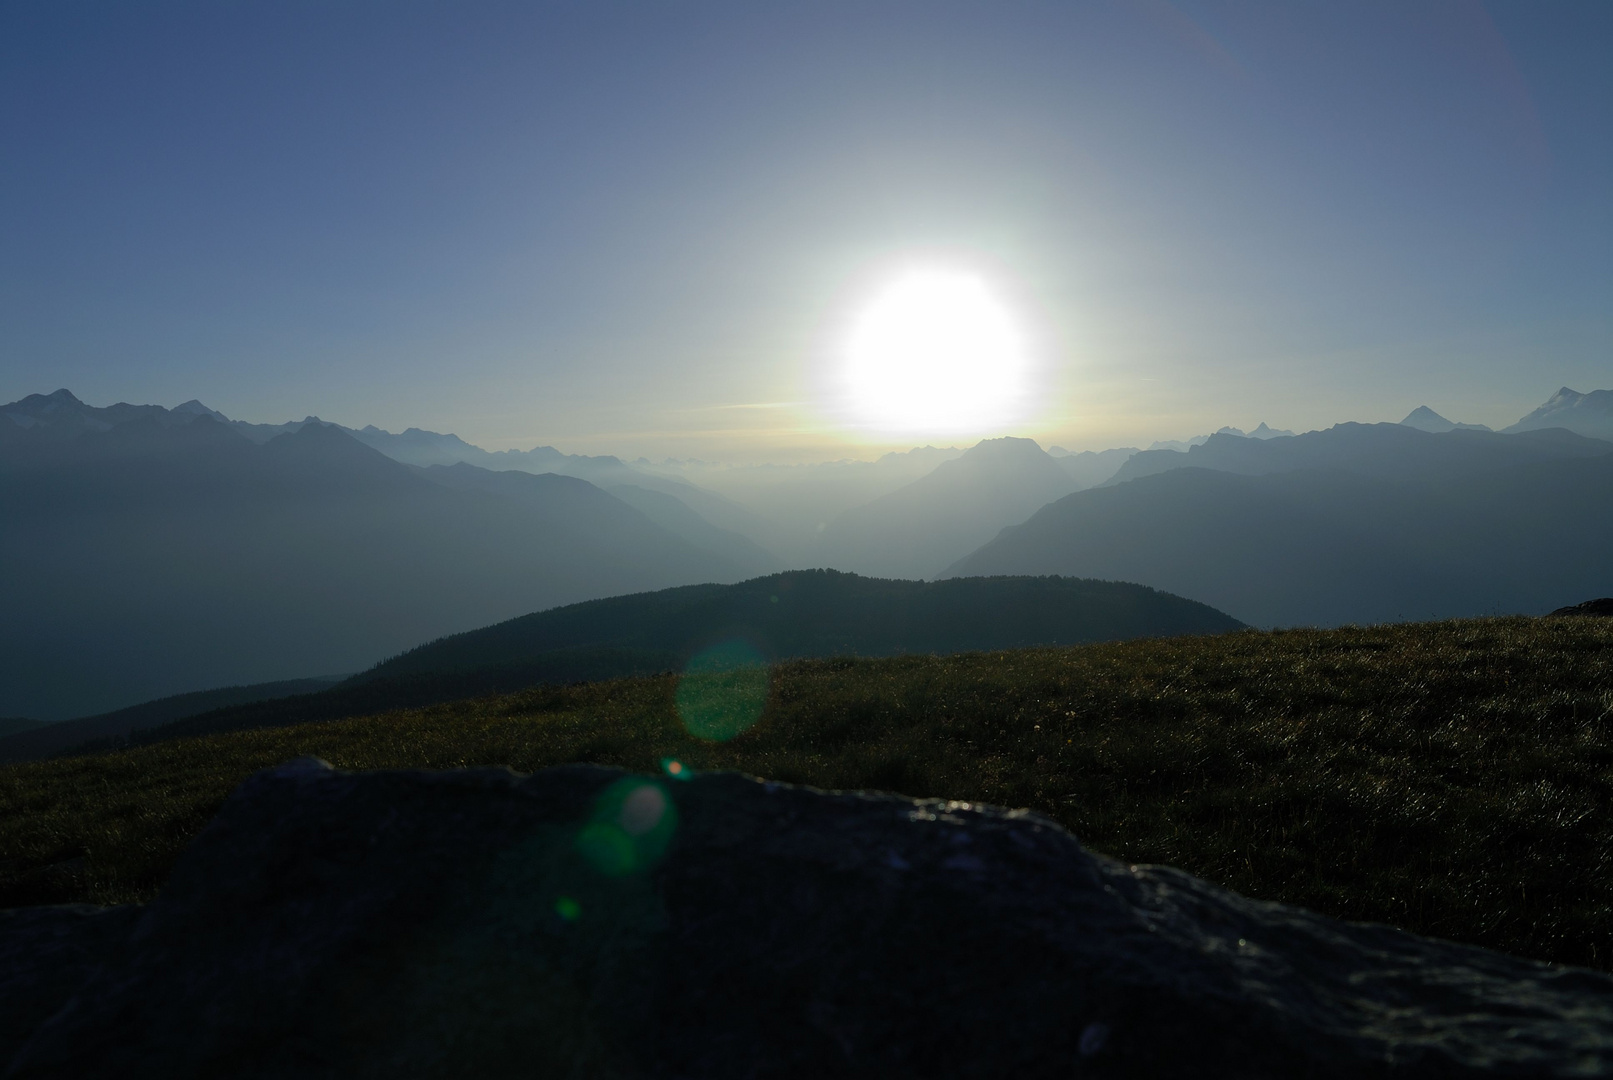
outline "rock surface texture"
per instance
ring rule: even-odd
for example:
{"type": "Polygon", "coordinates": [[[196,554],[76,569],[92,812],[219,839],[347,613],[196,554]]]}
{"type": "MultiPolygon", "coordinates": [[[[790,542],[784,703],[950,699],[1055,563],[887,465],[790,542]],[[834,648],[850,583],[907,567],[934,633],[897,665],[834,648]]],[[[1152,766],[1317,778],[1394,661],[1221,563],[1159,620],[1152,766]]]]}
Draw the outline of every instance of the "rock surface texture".
{"type": "Polygon", "coordinates": [[[1065,830],[1031,813],[876,795],[830,794],[718,773],[678,782],[577,765],[526,777],[503,771],[343,773],[308,758],[246,781],[186,853],[161,897],[144,909],[37,909],[0,914],[0,1010],[7,1077],[1075,1077],[1599,1076],[1613,1072],[1613,979],[1249,900],[1169,868],[1128,866],[1085,852],[1065,830]]]}

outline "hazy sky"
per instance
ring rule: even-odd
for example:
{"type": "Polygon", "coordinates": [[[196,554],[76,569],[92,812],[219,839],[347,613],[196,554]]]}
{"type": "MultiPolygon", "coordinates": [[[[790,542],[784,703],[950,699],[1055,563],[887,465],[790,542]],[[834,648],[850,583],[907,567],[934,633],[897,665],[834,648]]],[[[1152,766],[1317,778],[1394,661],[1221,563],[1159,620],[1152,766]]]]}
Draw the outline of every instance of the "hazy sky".
{"type": "Polygon", "coordinates": [[[347,424],[448,429],[492,449],[548,442],[570,451],[784,460],[868,452],[895,440],[844,427],[830,397],[852,319],[893,277],[912,267],[974,274],[1016,319],[1033,370],[1012,430],[918,432],[904,443],[1016,433],[1083,449],[1191,435],[1227,424],[1313,428],[1346,419],[1395,420],[1423,402],[1456,420],[1506,425],[1562,386],[1613,387],[1613,3],[1342,2],[762,3],[74,2],[11,0],[0,20],[0,401],[67,386],[91,403],[203,401],[241,419],[277,421],[315,413],[347,424]]]}

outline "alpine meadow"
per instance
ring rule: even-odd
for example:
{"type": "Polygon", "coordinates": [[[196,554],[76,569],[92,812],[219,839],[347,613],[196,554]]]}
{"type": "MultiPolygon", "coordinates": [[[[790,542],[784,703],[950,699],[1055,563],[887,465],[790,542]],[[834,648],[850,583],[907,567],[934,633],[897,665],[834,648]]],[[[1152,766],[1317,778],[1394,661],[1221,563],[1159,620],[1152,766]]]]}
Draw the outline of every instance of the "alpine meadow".
{"type": "Polygon", "coordinates": [[[658,1080],[1613,1077],[1613,141],[1613,6],[1588,0],[1292,4],[1222,0],[517,4],[21,1],[0,18],[0,526],[0,1077],[658,1080]]]}

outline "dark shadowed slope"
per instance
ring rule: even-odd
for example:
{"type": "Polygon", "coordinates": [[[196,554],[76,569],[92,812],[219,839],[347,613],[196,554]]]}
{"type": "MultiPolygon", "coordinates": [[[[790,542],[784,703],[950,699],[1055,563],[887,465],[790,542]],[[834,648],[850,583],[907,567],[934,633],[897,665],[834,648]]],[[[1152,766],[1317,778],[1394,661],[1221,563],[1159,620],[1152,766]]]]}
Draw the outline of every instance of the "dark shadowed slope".
{"type": "Polygon", "coordinates": [[[929,474],[866,504],[846,511],[828,525],[823,537],[822,562],[835,568],[880,577],[905,578],[931,577],[1005,528],[1023,520],[1036,509],[1082,486],[1058,463],[1030,439],[1002,438],[983,441],[956,459],[942,463],[929,474]]]}
{"type": "MultiPolygon", "coordinates": [[[[1331,625],[1493,613],[1543,613],[1571,600],[1613,592],[1613,560],[1607,555],[1613,530],[1613,446],[1597,457],[1569,457],[1493,467],[1421,471],[1408,461],[1405,480],[1316,468],[1251,476],[1187,467],[1073,495],[1053,504],[952,567],[952,574],[1056,573],[1130,580],[1200,600],[1257,625],[1331,625]]],[[[1438,436],[1401,429],[1422,439],[1513,438],[1461,431],[1438,436]]]]}
{"type": "Polygon", "coordinates": [[[352,681],[520,664],[580,646],[651,650],[684,659],[709,646],[740,638],[767,659],[852,655],[875,656],[908,653],[938,653],[1229,631],[1242,624],[1204,605],[1127,583],[1056,578],[991,578],[930,583],[868,578],[829,570],[795,571],[728,586],[703,585],[589,602],[543,612],[425,645],[376,666],[352,681]]]}
{"type": "Polygon", "coordinates": [[[136,741],[331,719],[472,697],[538,685],[600,680],[681,669],[695,656],[714,646],[728,655],[764,659],[937,653],[1226,632],[1242,624],[1204,605],[1127,583],[1050,578],[1000,578],[930,583],[863,578],[834,571],[793,571],[733,585],[699,585],[569,605],[433,642],[387,661],[331,690],[201,715],[137,734],[136,741]]]}
{"type": "Polygon", "coordinates": [[[0,722],[0,762],[35,760],[101,740],[120,740],[137,731],[223,708],[294,695],[315,693],[329,688],[341,681],[340,677],[291,680],[194,692],[172,696],[104,714],[47,724],[31,721],[22,721],[29,726],[6,731],[4,720],[0,722]]]}
{"type": "Polygon", "coordinates": [[[0,449],[0,588],[10,616],[0,627],[0,712],[51,718],[79,716],[200,687],[255,683],[332,670],[355,670],[422,640],[555,604],[698,581],[737,580],[745,571],[654,524],[645,515],[581,479],[474,470],[418,470],[389,459],[336,428],[313,424],[258,445],[204,414],[175,423],[170,412],[56,439],[25,429],[0,449]]]}
{"type": "Polygon", "coordinates": [[[32,731],[51,726],[45,722],[19,717],[0,717],[0,739],[21,733],[32,731]]]}
{"type": "Polygon", "coordinates": [[[1547,614],[1554,617],[1571,616],[1613,618],[1613,597],[1601,597],[1556,609],[1547,614]]]}

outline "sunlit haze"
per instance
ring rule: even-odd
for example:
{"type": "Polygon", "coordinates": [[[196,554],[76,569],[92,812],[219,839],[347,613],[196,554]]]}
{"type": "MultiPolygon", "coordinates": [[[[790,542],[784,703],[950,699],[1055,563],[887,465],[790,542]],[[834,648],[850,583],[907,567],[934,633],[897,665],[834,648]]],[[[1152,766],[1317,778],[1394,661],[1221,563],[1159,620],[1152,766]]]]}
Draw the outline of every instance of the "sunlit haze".
{"type": "Polygon", "coordinates": [[[1011,317],[978,277],[958,270],[911,270],[881,290],[857,320],[846,347],[845,376],[852,418],[871,432],[920,437],[991,437],[1023,419],[1027,362],[1021,336],[1011,317]]]}
{"type": "Polygon", "coordinates": [[[552,445],[569,452],[744,462],[823,460],[1008,434],[1082,450],[1149,443],[1264,422],[1298,432],[1347,420],[1396,421],[1421,403],[1460,421],[1505,426],[1561,388],[1613,384],[1613,143],[1613,6],[1602,3],[1276,4],[1140,0],[1101,4],[715,3],[676,5],[209,3],[8,4],[0,12],[0,326],[0,398],[68,388],[90,403],[202,401],[232,417],[273,424],[313,414],[348,425],[452,432],[490,450],[552,445]],[[903,273],[953,274],[961,304],[904,296],[903,273]]]}

